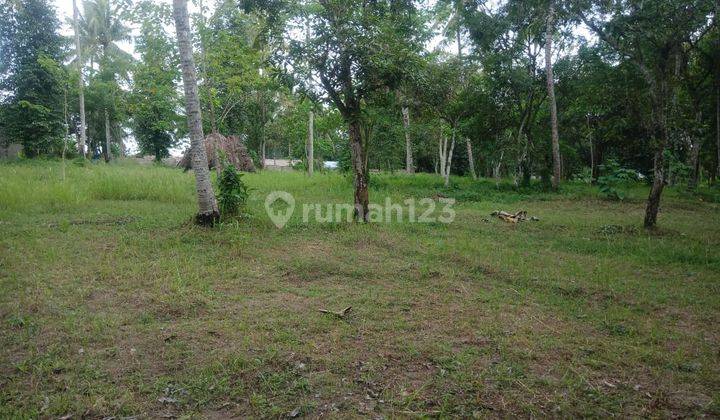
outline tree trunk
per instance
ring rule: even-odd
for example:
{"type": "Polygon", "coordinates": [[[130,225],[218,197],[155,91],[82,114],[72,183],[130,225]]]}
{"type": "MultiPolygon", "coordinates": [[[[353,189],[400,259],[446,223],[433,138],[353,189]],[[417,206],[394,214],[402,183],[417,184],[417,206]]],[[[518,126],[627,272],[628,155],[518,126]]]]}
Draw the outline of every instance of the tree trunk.
{"type": "Polygon", "coordinates": [[[557,191],[559,187],[561,174],[557,110],[554,86],[554,79],[552,61],[552,42],[554,30],[554,1],[550,0],[547,22],[545,52],[548,98],[550,109],[551,119],[552,141],[553,171],[552,185],[553,189],[557,191]]]}
{"type": "Polygon", "coordinates": [[[197,224],[208,226],[214,225],[219,219],[220,215],[211,182],[205,147],[198,93],[197,80],[192,50],[189,19],[187,9],[187,0],[173,0],[174,17],[180,54],[186,104],[186,110],[190,132],[192,155],[192,166],[195,174],[199,211],[196,217],[197,224]]]}
{"type": "Polygon", "coordinates": [[[654,120],[654,130],[657,143],[656,151],[654,157],[654,175],[653,184],[647,202],[644,224],[646,229],[651,229],[656,227],[661,197],[665,184],[664,169],[665,165],[664,158],[664,152],[667,144],[668,136],[665,103],[667,92],[667,81],[660,81],[659,91],[654,92],[652,96],[654,120]]]}
{"type": "Polygon", "coordinates": [[[86,145],[87,141],[86,126],[85,101],[84,94],[84,84],[82,74],[82,67],[83,67],[80,37],[78,19],[79,11],[76,4],[76,0],[73,0],[73,18],[74,34],[76,50],[76,58],[79,77],[78,81],[79,95],[80,129],[78,140],[78,151],[81,156],[86,157],[86,145]]]}
{"type": "Polygon", "coordinates": [[[369,209],[368,174],[366,154],[366,150],[362,136],[361,126],[359,120],[351,120],[348,127],[350,142],[350,147],[352,166],[354,178],[354,196],[355,216],[358,221],[369,222],[369,209]]]}
{"type": "Polygon", "coordinates": [[[406,156],[406,173],[413,173],[415,172],[413,160],[412,146],[411,142],[410,129],[410,119],[409,110],[408,106],[403,105],[402,109],[402,113],[404,132],[405,136],[406,156]]]}
{"type": "Polygon", "coordinates": [[[468,158],[468,162],[471,175],[473,179],[473,180],[477,180],[477,176],[476,172],[472,146],[471,142],[469,138],[465,138],[466,142],[468,158]]]}
{"type": "Polygon", "coordinates": [[[716,88],[716,140],[717,158],[716,177],[720,179],[720,80],[718,80],[716,88]]]}
{"type": "Polygon", "coordinates": [[[590,121],[590,117],[588,114],[587,119],[587,125],[589,142],[590,152],[590,168],[591,170],[590,175],[591,183],[594,183],[595,179],[595,152],[593,134],[591,130],[590,121]]]}
{"type": "Polygon", "coordinates": [[[110,162],[111,158],[111,132],[110,127],[109,114],[106,108],[104,112],[105,138],[105,155],[104,157],[106,162],[110,162]]]}
{"type": "Polygon", "coordinates": [[[307,167],[308,175],[312,176],[314,172],[314,112],[311,110],[309,113],[308,132],[307,149],[307,167]]]}
{"type": "Polygon", "coordinates": [[[496,182],[496,186],[498,186],[501,179],[501,170],[502,162],[504,155],[504,150],[502,150],[500,156],[493,166],[492,171],[493,178],[494,178],[496,182]]]}
{"type": "Polygon", "coordinates": [[[688,182],[688,190],[692,191],[696,190],[699,183],[700,171],[700,161],[699,157],[702,144],[702,136],[703,132],[701,128],[702,122],[702,111],[698,109],[696,112],[696,126],[692,134],[692,138],[690,146],[690,155],[689,164],[691,172],[688,182]]]}
{"type": "Polygon", "coordinates": [[[439,167],[440,173],[443,178],[445,177],[445,169],[447,161],[446,153],[447,147],[447,139],[440,128],[439,137],[439,155],[438,153],[439,161],[439,167]]]}
{"type": "Polygon", "coordinates": [[[444,183],[445,187],[449,187],[449,178],[450,176],[454,151],[456,135],[456,130],[457,129],[453,128],[452,133],[450,149],[445,153],[446,159],[444,178],[444,183]]]}
{"type": "MultiPolygon", "coordinates": [[[[307,170],[308,176],[313,176],[314,170],[314,113],[312,109],[309,111],[308,122],[308,131],[306,147],[307,170]]],[[[309,45],[311,34],[311,22],[309,14],[305,22],[305,41],[306,45],[309,45]]],[[[310,69],[306,76],[308,80],[312,80],[312,72],[310,69]]],[[[310,64],[308,61],[308,68],[310,68],[310,64]]]]}
{"type": "Polygon", "coordinates": [[[214,103],[213,90],[213,84],[208,74],[207,56],[205,42],[205,20],[202,0],[199,2],[200,24],[200,42],[202,66],[202,75],[204,80],[204,84],[207,85],[208,92],[209,112],[212,133],[218,133],[218,130],[214,103]]]}
{"type": "Polygon", "coordinates": [[[266,142],[264,136],[261,140],[261,168],[265,170],[266,164],[266,159],[267,161],[266,154],[266,142]]]}
{"type": "Polygon", "coordinates": [[[67,147],[69,135],[68,107],[68,89],[66,85],[63,90],[64,96],[64,121],[65,135],[63,141],[63,147],[61,156],[62,160],[62,179],[64,183],[66,180],[66,159],[67,147]]]}
{"type": "Polygon", "coordinates": [[[660,201],[664,185],[664,172],[663,174],[664,159],[663,154],[659,151],[655,153],[654,162],[654,179],[650,194],[648,198],[644,223],[645,228],[650,229],[654,228],[657,223],[657,217],[659,210],[660,201]]]}

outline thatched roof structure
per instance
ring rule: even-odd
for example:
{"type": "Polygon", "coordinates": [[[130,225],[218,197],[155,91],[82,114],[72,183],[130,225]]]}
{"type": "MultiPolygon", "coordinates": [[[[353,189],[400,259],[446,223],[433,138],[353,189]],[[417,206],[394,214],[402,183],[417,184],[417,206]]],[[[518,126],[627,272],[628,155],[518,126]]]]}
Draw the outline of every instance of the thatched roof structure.
{"type": "MultiPolygon", "coordinates": [[[[230,136],[226,137],[218,133],[212,133],[205,137],[205,144],[209,168],[214,168],[219,171],[222,171],[222,166],[224,162],[233,165],[237,170],[245,172],[255,172],[255,167],[246,147],[242,140],[237,136],[230,136]]],[[[186,171],[192,168],[191,149],[187,149],[182,159],[178,162],[178,166],[184,168],[186,171]]]]}

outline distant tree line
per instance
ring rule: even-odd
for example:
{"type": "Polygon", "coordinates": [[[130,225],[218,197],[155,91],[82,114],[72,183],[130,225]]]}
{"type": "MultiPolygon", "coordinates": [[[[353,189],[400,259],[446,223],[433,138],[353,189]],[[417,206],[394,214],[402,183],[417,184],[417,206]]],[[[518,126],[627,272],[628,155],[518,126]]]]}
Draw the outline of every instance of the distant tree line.
{"type": "MultiPolygon", "coordinates": [[[[499,2],[439,0],[430,4],[405,0],[358,1],[354,0],[209,0],[196,2],[190,28],[204,131],[240,135],[260,165],[269,156],[304,160],[309,169],[318,161],[335,160],[354,175],[359,218],[366,218],[370,169],[437,173],[450,185],[450,175],[510,178],[520,187],[535,183],[556,189],[568,178],[596,180],[610,161],[636,171],[651,185],[645,224],[654,227],[664,185],[682,185],[693,191],[702,181],[713,182],[720,173],[720,41],[717,21],[718,3],[711,0],[618,1],[576,0],[507,0],[499,2]]],[[[134,137],[141,152],[162,159],[187,137],[179,56],[171,6],[147,0],[86,0],[77,5],[73,26],[76,37],[64,38],[58,34],[59,19],[48,0],[15,0],[0,3],[0,128],[6,140],[21,142],[28,157],[59,154],[68,132],[79,154],[101,156],[108,160],[126,154],[126,139],[134,137]],[[120,48],[132,41],[137,59],[120,48]]]]}

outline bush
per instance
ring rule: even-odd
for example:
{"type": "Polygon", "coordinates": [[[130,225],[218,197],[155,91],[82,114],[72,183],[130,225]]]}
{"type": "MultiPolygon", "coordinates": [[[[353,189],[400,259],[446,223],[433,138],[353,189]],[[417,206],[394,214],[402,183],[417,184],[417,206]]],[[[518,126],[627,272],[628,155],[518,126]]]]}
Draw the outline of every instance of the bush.
{"type": "Polygon", "coordinates": [[[220,211],[224,215],[233,216],[239,214],[240,210],[244,207],[248,197],[248,190],[242,179],[243,174],[239,173],[233,165],[227,165],[218,178],[219,200],[220,211]]]}
{"type": "Polygon", "coordinates": [[[603,175],[598,178],[597,183],[601,193],[603,193],[607,198],[615,200],[623,200],[625,197],[625,193],[617,188],[628,181],[637,180],[638,176],[634,170],[630,169],[622,168],[616,160],[611,159],[604,165],[598,166],[603,175]]]}
{"type": "Polygon", "coordinates": [[[591,168],[587,167],[583,167],[580,172],[577,173],[572,176],[573,180],[579,182],[586,184],[591,184],[592,182],[592,172],[591,168]]]}

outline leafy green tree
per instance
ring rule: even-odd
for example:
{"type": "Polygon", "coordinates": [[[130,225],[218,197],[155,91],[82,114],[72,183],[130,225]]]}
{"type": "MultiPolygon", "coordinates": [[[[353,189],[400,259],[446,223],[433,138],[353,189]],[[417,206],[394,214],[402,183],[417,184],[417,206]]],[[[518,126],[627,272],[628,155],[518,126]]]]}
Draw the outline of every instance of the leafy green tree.
{"type": "Polygon", "coordinates": [[[545,11],[532,3],[517,1],[511,1],[502,4],[495,10],[480,6],[473,8],[464,8],[465,20],[470,38],[481,61],[490,86],[489,93],[495,102],[504,126],[497,127],[496,136],[497,145],[495,149],[500,151],[501,162],[495,164],[498,169],[503,164],[510,167],[516,178],[522,178],[523,185],[529,184],[534,168],[534,163],[538,148],[536,137],[538,114],[547,97],[544,74],[541,65],[546,26],[544,21],[545,11]]]}
{"type": "Polygon", "coordinates": [[[210,129],[228,133],[243,134],[249,149],[257,154],[260,165],[264,161],[268,139],[268,126],[278,112],[281,98],[287,93],[279,80],[273,77],[274,72],[270,64],[270,48],[266,36],[267,17],[255,11],[246,13],[230,2],[221,4],[206,24],[203,19],[198,19],[198,29],[201,41],[201,69],[205,79],[200,87],[204,107],[208,112],[210,129]]]}
{"type": "MultiPolygon", "coordinates": [[[[374,92],[395,89],[406,75],[407,65],[415,60],[419,54],[420,44],[418,25],[421,21],[412,2],[377,1],[373,2],[329,0],[321,0],[310,11],[310,32],[306,42],[297,42],[287,58],[298,70],[308,64],[312,74],[318,78],[326,99],[338,110],[347,126],[355,190],[354,197],[356,215],[359,220],[367,221],[369,216],[369,180],[368,159],[369,137],[372,132],[370,122],[365,114],[367,101],[374,92]]],[[[304,75],[309,72],[300,70],[304,75]]]]}
{"type": "Polygon", "coordinates": [[[134,135],[138,143],[141,153],[154,155],[157,161],[169,156],[169,149],[177,145],[180,137],[183,133],[183,117],[177,113],[182,103],[176,85],[180,77],[177,47],[164,29],[172,24],[172,8],[168,5],[159,5],[147,0],[139,3],[135,11],[135,18],[140,26],[140,35],[136,40],[135,50],[140,54],[140,60],[134,67],[133,88],[130,100],[130,110],[134,135]]]}
{"type": "Polygon", "coordinates": [[[685,51],[696,47],[698,43],[713,27],[707,18],[714,10],[712,2],[705,0],[671,0],[659,2],[645,2],[641,0],[624,0],[611,3],[601,2],[582,2],[577,12],[581,20],[621,57],[629,59],[637,68],[646,84],[651,107],[652,140],[654,145],[654,157],[653,184],[648,198],[644,224],[647,229],[656,227],[661,196],[666,183],[665,172],[665,151],[669,145],[671,128],[671,116],[676,109],[678,89],[688,61],[685,51]]]}
{"type": "Polygon", "coordinates": [[[3,94],[2,101],[5,109],[2,115],[4,129],[9,139],[20,142],[24,147],[24,153],[30,157],[59,152],[64,131],[63,122],[63,113],[64,83],[61,79],[57,70],[63,60],[63,41],[56,31],[59,26],[54,10],[47,0],[23,0],[0,3],[0,90],[3,94]]]}
{"type": "Polygon", "coordinates": [[[84,55],[89,61],[92,72],[88,95],[93,97],[92,106],[95,127],[90,127],[91,132],[95,128],[95,138],[103,138],[101,145],[106,162],[112,158],[111,145],[115,138],[123,153],[124,146],[120,124],[125,114],[123,105],[127,102],[119,96],[123,94],[120,79],[129,80],[129,69],[133,58],[119,46],[120,42],[130,40],[130,30],[126,21],[129,17],[131,1],[127,0],[87,0],[83,2],[84,14],[81,25],[83,44],[88,52],[84,55]],[[97,73],[94,68],[94,63],[98,64],[97,73]],[[98,130],[100,124],[104,130],[98,130]]]}
{"type": "Polygon", "coordinates": [[[425,107],[427,112],[433,115],[442,122],[443,126],[435,135],[439,140],[439,164],[440,172],[445,181],[445,186],[449,186],[449,178],[452,168],[455,147],[463,119],[469,116],[472,108],[468,107],[465,98],[469,85],[462,65],[458,60],[440,61],[433,60],[427,64],[423,72],[422,82],[418,84],[416,95],[425,107]]]}

